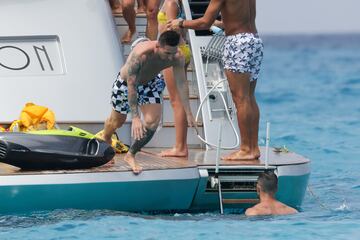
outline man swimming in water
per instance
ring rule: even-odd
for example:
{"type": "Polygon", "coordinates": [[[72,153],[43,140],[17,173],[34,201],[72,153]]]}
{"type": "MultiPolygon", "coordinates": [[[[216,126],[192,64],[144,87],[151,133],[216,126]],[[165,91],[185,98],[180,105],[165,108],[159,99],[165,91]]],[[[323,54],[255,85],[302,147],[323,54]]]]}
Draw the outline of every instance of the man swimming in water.
{"type": "Polygon", "coordinates": [[[249,216],[266,215],[283,215],[294,214],[298,212],[297,210],[286,205],[276,200],[275,197],[278,187],[278,179],[276,175],[272,172],[266,172],[260,174],[258,178],[257,187],[257,192],[260,199],[260,203],[259,203],[253,207],[246,210],[245,215],[249,216]]]}
{"type": "Polygon", "coordinates": [[[112,98],[112,103],[113,109],[110,116],[105,122],[103,139],[107,142],[111,144],[111,137],[114,132],[123,125],[127,117],[127,113],[131,111],[132,121],[131,133],[134,141],[124,159],[131,167],[134,173],[139,173],[143,170],[135,161],[135,156],[137,152],[151,140],[158,126],[160,120],[162,107],[162,92],[165,86],[164,80],[160,72],[165,68],[173,67],[176,85],[187,116],[187,120],[192,126],[196,127],[195,121],[190,109],[188,91],[184,69],[185,63],[185,58],[178,48],[180,36],[176,31],[165,31],[160,36],[158,41],[144,41],[140,42],[134,47],[120,71],[116,80],[113,85],[112,98]],[[140,108],[143,115],[144,123],[142,122],[138,108],[140,108]]]}

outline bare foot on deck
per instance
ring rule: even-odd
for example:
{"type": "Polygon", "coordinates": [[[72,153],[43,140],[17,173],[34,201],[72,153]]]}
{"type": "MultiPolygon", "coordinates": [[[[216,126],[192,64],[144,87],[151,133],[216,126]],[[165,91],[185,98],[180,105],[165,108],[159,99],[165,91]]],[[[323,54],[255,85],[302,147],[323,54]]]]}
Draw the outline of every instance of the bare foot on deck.
{"type": "Polygon", "coordinates": [[[141,14],[145,13],[145,8],[143,7],[139,7],[138,9],[137,7],[136,14],[141,14]]]}
{"type": "Polygon", "coordinates": [[[260,153],[261,155],[259,147],[257,147],[253,154],[254,158],[255,159],[259,159],[260,157],[260,153]]]}
{"type": "Polygon", "coordinates": [[[159,155],[159,156],[166,157],[186,157],[188,156],[188,152],[187,148],[186,150],[178,150],[174,147],[175,148],[168,149],[160,152],[159,155]]]}
{"type": "Polygon", "coordinates": [[[127,30],[127,32],[123,35],[121,39],[121,43],[126,44],[126,43],[130,43],[132,40],[136,32],[134,30],[133,32],[129,30],[127,30]]]}
{"type": "Polygon", "coordinates": [[[132,169],[133,173],[136,174],[136,175],[141,173],[142,169],[142,167],[137,164],[136,165],[135,158],[131,153],[127,153],[124,158],[125,161],[129,164],[132,169]]]}
{"type": "Polygon", "coordinates": [[[223,160],[233,161],[240,160],[253,160],[258,158],[259,157],[255,157],[255,155],[251,153],[247,152],[243,150],[239,150],[221,158],[223,160]]]}
{"type": "Polygon", "coordinates": [[[117,6],[117,7],[112,9],[112,13],[115,14],[121,14],[123,10],[122,11],[122,6],[120,5],[121,6],[117,6]]]}

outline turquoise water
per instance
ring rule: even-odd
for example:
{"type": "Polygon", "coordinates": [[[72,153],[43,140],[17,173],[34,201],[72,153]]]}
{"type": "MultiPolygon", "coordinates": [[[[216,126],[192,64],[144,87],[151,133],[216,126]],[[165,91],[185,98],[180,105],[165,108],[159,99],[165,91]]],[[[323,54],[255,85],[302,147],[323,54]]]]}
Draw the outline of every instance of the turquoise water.
{"type": "Polygon", "coordinates": [[[214,213],[193,214],[147,215],[133,214],[111,211],[58,210],[49,212],[39,212],[22,215],[0,215],[0,239],[168,239],[274,239],[278,240],[289,239],[360,239],[360,169],[359,165],[360,149],[360,35],[326,35],[321,36],[298,36],[264,37],[265,55],[261,78],[258,83],[257,96],[261,111],[260,142],[264,145],[265,129],[265,121],[271,121],[272,146],[285,146],[291,150],[306,156],[312,160],[312,171],[310,179],[310,188],[305,197],[300,214],[291,216],[248,218],[241,214],[228,213],[224,216],[214,213]]]}

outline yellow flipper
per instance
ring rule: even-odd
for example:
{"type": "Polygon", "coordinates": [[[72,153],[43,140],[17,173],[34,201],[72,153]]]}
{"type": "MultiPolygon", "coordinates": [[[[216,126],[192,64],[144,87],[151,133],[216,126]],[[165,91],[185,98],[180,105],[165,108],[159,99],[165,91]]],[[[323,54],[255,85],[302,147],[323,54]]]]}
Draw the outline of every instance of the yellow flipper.
{"type": "MultiPolygon", "coordinates": [[[[111,145],[117,154],[118,153],[127,153],[129,149],[128,146],[127,146],[121,142],[118,138],[118,136],[114,133],[112,136],[112,141],[111,145]]],[[[104,130],[101,131],[95,134],[95,137],[99,139],[104,140],[103,134],[104,130]]]]}

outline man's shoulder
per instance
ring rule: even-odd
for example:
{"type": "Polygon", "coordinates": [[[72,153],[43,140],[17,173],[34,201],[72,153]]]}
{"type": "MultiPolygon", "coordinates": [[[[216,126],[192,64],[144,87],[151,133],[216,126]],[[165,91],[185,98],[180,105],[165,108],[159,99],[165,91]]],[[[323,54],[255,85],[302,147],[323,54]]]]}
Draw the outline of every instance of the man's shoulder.
{"type": "Polygon", "coordinates": [[[278,202],[278,207],[277,207],[280,213],[283,214],[294,214],[299,212],[296,209],[289,206],[281,202],[278,202]]]}
{"type": "Polygon", "coordinates": [[[296,209],[286,205],[284,205],[284,211],[289,214],[294,214],[299,212],[296,210],[296,209]]]}
{"type": "Polygon", "coordinates": [[[254,206],[250,208],[249,208],[245,211],[245,215],[248,216],[254,216],[262,214],[263,211],[260,210],[263,208],[261,204],[262,203],[259,203],[254,206]]]}
{"type": "Polygon", "coordinates": [[[156,45],[155,43],[154,45],[154,41],[143,41],[145,42],[140,42],[132,49],[131,53],[133,53],[137,55],[145,55],[151,52],[153,52],[156,45]]]}
{"type": "Polygon", "coordinates": [[[253,208],[249,208],[245,211],[245,215],[248,216],[254,216],[258,215],[258,213],[255,207],[251,207],[253,208]]]}

